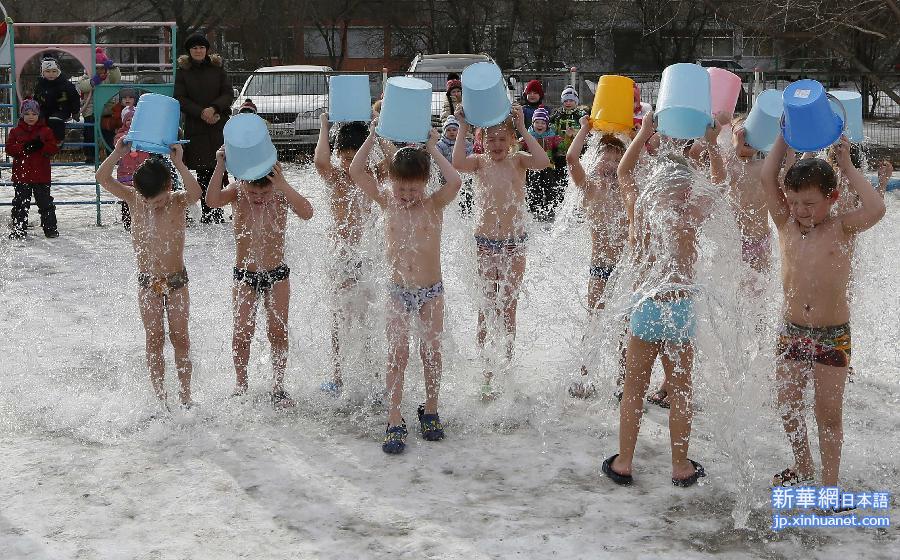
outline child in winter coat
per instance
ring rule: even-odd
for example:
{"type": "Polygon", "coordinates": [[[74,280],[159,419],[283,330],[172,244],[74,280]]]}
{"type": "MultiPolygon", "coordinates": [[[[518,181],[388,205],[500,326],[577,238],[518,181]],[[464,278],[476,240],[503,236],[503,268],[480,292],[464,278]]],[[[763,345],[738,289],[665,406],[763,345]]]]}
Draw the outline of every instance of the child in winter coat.
{"type": "Polygon", "coordinates": [[[133,88],[122,88],[118,95],[119,101],[112,105],[109,114],[104,114],[101,118],[101,127],[105,141],[109,135],[108,142],[111,148],[114,144],[116,132],[123,127],[122,114],[126,107],[130,107],[134,108],[136,106],[138,94],[133,88]]]}
{"type": "Polygon", "coordinates": [[[522,104],[526,127],[531,127],[533,115],[538,108],[543,107],[544,93],[542,85],[539,80],[531,80],[525,86],[522,96],[522,104]]]}
{"type": "MultiPolygon", "coordinates": [[[[444,120],[442,136],[437,143],[436,147],[446,159],[452,163],[452,154],[454,145],[458,141],[464,142],[466,146],[466,156],[470,155],[474,153],[474,146],[471,140],[467,138],[458,140],[459,122],[452,114],[444,120]]],[[[460,191],[459,200],[460,207],[464,214],[471,214],[473,199],[472,183],[472,179],[466,179],[460,191]]]]}
{"type": "MultiPolygon", "coordinates": [[[[545,151],[551,162],[550,167],[540,170],[528,170],[526,184],[529,210],[535,218],[541,221],[553,221],[556,209],[562,201],[564,190],[563,184],[565,161],[565,152],[560,151],[561,139],[554,128],[549,122],[549,114],[545,108],[541,107],[533,112],[532,124],[528,131],[545,151]]],[[[522,142],[522,148],[527,150],[527,146],[522,142]]]]}
{"type": "Polygon", "coordinates": [[[75,86],[70,82],[69,77],[61,72],[58,61],[50,57],[44,57],[41,62],[41,75],[35,87],[33,98],[39,104],[41,112],[40,117],[52,131],[57,142],[62,142],[65,135],[65,122],[71,119],[78,120],[80,110],[80,98],[75,86]]]}
{"type": "Polygon", "coordinates": [[[13,158],[12,177],[15,193],[12,202],[12,217],[10,239],[23,240],[26,236],[25,227],[33,193],[41,216],[41,225],[47,238],[58,238],[57,221],[53,199],[50,193],[51,172],[50,157],[58,151],[58,145],[53,132],[40,117],[41,110],[38,102],[32,99],[26,99],[21,106],[21,116],[18,125],[9,132],[6,147],[7,154],[13,158]]]}
{"type": "MultiPolygon", "coordinates": [[[[550,124],[556,129],[557,133],[562,139],[562,146],[560,152],[564,157],[575,136],[580,128],[580,120],[582,116],[588,115],[587,109],[579,106],[579,97],[576,89],[572,86],[567,86],[563,91],[561,95],[561,99],[563,106],[555,110],[550,117],[550,124]]],[[[562,167],[565,165],[564,160],[562,167]]]]}
{"type": "Polygon", "coordinates": [[[446,88],[446,100],[443,102],[441,116],[442,121],[444,121],[449,117],[454,115],[457,109],[462,106],[462,85],[460,79],[451,79],[447,81],[446,88]]]}
{"type": "MultiPolygon", "coordinates": [[[[121,71],[107,55],[102,47],[97,47],[95,56],[96,60],[96,67],[94,75],[89,75],[87,71],[79,80],[77,88],[81,96],[81,111],[85,124],[93,124],[97,118],[94,114],[93,104],[94,88],[102,84],[118,84],[121,80],[121,71]]],[[[113,105],[112,101],[105,103],[100,116],[101,122],[101,133],[103,141],[99,147],[103,148],[103,143],[109,144],[108,149],[113,149],[114,129],[110,128],[106,129],[102,128],[102,122],[104,118],[111,116],[113,105]]],[[[95,139],[93,126],[88,126],[83,129],[83,143],[93,143],[95,139]]],[[[85,146],[84,150],[87,162],[93,162],[94,146],[85,146]]]]}
{"type": "MultiPolygon", "coordinates": [[[[116,180],[127,186],[133,186],[133,176],[135,172],[145,160],[149,158],[149,153],[133,150],[118,161],[116,180]]],[[[115,138],[117,144],[120,138],[124,138],[130,129],[135,110],[134,106],[126,106],[122,112],[122,126],[116,131],[115,138]]],[[[122,220],[123,226],[126,231],[130,231],[131,227],[131,219],[129,205],[124,201],[120,201],[122,213],[122,220]]]]}

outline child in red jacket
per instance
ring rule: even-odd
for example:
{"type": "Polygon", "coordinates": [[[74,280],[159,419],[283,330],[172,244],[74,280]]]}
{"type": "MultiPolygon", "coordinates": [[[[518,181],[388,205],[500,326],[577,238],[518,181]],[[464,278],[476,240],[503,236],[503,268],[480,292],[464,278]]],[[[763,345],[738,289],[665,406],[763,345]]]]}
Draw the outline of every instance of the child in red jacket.
{"type": "Polygon", "coordinates": [[[13,158],[12,177],[15,192],[12,204],[12,221],[9,239],[25,240],[25,232],[31,200],[33,194],[39,209],[42,227],[47,238],[58,238],[57,221],[53,199],[50,193],[51,172],[50,157],[59,150],[56,138],[50,128],[40,118],[40,107],[37,101],[29,98],[22,102],[20,113],[21,117],[18,125],[9,132],[6,147],[7,154],[13,158]]]}

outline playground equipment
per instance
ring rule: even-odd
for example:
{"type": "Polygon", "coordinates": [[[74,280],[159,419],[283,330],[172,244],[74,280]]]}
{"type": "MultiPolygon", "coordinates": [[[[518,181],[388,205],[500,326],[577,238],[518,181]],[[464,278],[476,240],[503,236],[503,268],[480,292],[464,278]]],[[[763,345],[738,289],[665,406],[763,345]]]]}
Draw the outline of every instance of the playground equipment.
{"type": "MultiPolygon", "coordinates": [[[[134,64],[130,65],[156,68],[161,70],[170,69],[171,73],[168,83],[141,83],[124,80],[117,84],[102,83],[93,87],[92,105],[95,118],[93,123],[75,122],[66,123],[67,130],[92,127],[94,142],[63,142],[60,148],[93,148],[93,164],[83,161],[68,162],[54,161],[50,164],[54,168],[74,168],[92,166],[94,171],[99,166],[103,137],[101,131],[101,117],[105,105],[118,95],[120,90],[126,88],[169,96],[173,94],[177,52],[176,22],[107,22],[17,23],[6,17],[5,22],[7,34],[0,47],[0,66],[8,68],[8,83],[0,83],[0,109],[8,109],[9,121],[0,123],[0,128],[5,134],[17,125],[19,105],[24,93],[21,89],[21,77],[24,66],[31,59],[49,51],[60,51],[68,54],[80,62],[88,75],[92,75],[96,67],[96,48],[157,48],[163,53],[169,48],[168,62],[134,64]],[[15,30],[26,28],[70,28],[87,29],[90,43],[15,43],[15,30]],[[164,43],[98,43],[98,28],[102,36],[103,29],[122,29],[161,28],[168,31],[169,41],[164,43]]],[[[69,200],[54,200],[55,205],[94,205],[96,209],[96,225],[101,226],[101,208],[103,204],[113,204],[115,200],[102,198],[100,186],[93,180],[59,181],[56,172],[51,187],[94,187],[93,199],[69,200]]],[[[4,161],[0,163],[0,168],[11,168],[13,162],[4,154],[4,161]]],[[[0,181],[0,187],[12,187],[12,181],[0,181]]],[[[3,195],[0,200],[7,200],[12,197],[3,195]]],[[[0,206],[8,206],[9,202],[0,202],[0,206]]]]}

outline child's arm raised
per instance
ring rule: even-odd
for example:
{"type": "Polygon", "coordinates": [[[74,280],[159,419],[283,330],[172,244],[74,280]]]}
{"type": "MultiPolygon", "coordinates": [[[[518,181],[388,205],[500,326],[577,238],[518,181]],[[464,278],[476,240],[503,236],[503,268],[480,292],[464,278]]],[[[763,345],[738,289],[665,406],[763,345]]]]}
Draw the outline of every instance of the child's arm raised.
{"type": "Polygon", "coordinates": [[[214,208],[219,208],[236,201],[237,190],[232,184],[223,189],[223,182],[226,169],[225,166],[225,151],[224,146],[218,149],[216,153],[216,166],[209,182],[205,199],[207,206],[214,208]]]}
{"type": "Polygon", "coordinates": [[[335,179],[335,170],[331,162],[331,152],[328,137],[328,117],[327,113],[323,113],[320,117],[320,131],[314,154],[314,164],[317,171],[322,178],[328,183],[333,183],[335,179]]]}
{"type": "Polygon", "coordinates": [[[466,149],[465,140],[468,136],[469,126],[465,118],[464,109],[460,106],[457,110],[455,115],[459,123],[458,139],[455,143],[452,154],[452,166],[456,171],[473,173],[477,171],[479,167],[479,159],[477,155],[466,155],[466,149]]]}
{"type": "Polygon", "coordinates": [[[313,208],[309,200],[300,194],[289,184],[284,176],[281,163],[277,162],[271,174],[271,180],[275,190],[283,193],[290,208],[300,219],[305,220],[311,219],[313,215],[313,208]]]}
{"type": "Polygon", "coordinates": [[[840,217],[843,229],[848,235],[861,232],[874,226],[885,214],[886,209],[884,200],[879,192],[853,164],[850,155],[850,144],[846,136],[842,136],[840,141],[836,148],[838,164],[844,176],[848,179],[849,189],[857,194],[861,207],[840,217]]]}
{"type": "Polygon", "coordinates": [[[374,145],[377,136],[375,131],[377,120],[373,120],[370,126],[370,133],[366,140],[357,152],[353,159],[349,170],[351,179],[366,195],[377,203],[380,207],[384,208],[387,202],[385,197],[380,191],[377,183],[374,177],[369,173],[368,166],[368,159],[374,145]]]}
{"type": "Polygon", "coordinates": [[[134,189],[117,181],[113,176],[113,170],[120,159],[125,156],[130,152],[130,145],[125,143],[121,137],[116,143],[114,150],[104,161],[99,167],[95,175],[96,180],[102,187],[115,196],[131,204],[134,204],[135,193],[134,189]]]}
{"type": "Polygon", "coordinates": [[[451,203],[456,197],[461,187],[462,183],[461,177],[451,164],[444,156],[437,147],[437,143],[440,137],[436,130],[432,129],[429,135],[429,139],[426,145],[426,149],[437,164],[444,179],[444,183],[439,190],[434,193],[431,197],[437,205],[442,208],[451,203]]]}
{"type": "Polygon", "coordinates": [[[631,228],[634,223],[634,208],[638,193],[634,178],[634,172],[637,162],[646,143],[655,132],[654,114],[651,110],[644,116],[639,132],[627,148],[618,165],[617,174],[622,200],[631,228]]]}
{"type": "Polygon", "coordinates": [[[539,170],[545,169],[551,165],[550,160],[543,148],[539,145],[534,137],[530,134],[525,126],[523,110],[519,104],[513,104],[512,109],[512,113],[515,125],[530,153],[529,154],[519,153],[519,161],[523,164],[526,169],[539,170]]]}
{"type": "Polygon", "coordinates": [[[566,158],[569,174],[575,186],[581,188],[585,187],[586,173],[580,161],[581,154],[591,129],[589,117],[584,116],[579,120],[581,127],[572,142],[566,154],[566,158]]]}
{"type": "Polygon", "coordinates": [[[780,184],[779,176],[787,149],[787,145],[780,133],[774,145],[765,159],[761,173],[761,183],[765,193],[768,210],[777,228],[781,229],[788,221],[790,214],[786,199],[780,184]]]}
{"type": "Polygon", "coordinates": [[[719,185],[725,182],[726,176],[724,161],[718,143],[718,137],[721,132],[722,126],[718,119],[718,114],[712,124],[707,129],[705,134],[706,148],[710,161],[710,178],[713,185],[719,185]]]}
{"type": "Polygon", "coordinates": [[[203,195],[202,190],[197,180],[191,172],[183,162],[183,146],[180,144],[175,144],[171,146],[171,160],[174,166],[181,176],[186,192],[185,203],[189,206],[199,201],[203,195]]]}

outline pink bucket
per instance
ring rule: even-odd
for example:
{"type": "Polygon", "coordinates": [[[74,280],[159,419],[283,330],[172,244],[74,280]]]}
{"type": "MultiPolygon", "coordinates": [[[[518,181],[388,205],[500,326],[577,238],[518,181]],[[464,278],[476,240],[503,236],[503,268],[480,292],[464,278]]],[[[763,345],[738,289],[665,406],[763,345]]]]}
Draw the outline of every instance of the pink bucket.
{"type": "Polygon", "coordinates": [[[711,101],[712,113],[715,114],[723,112],[730,116],[734,113],[741,90],[741,78],[735,74],[727,70],[715,67],[712,67],[707,69],[710,76],[711,101]]]}

